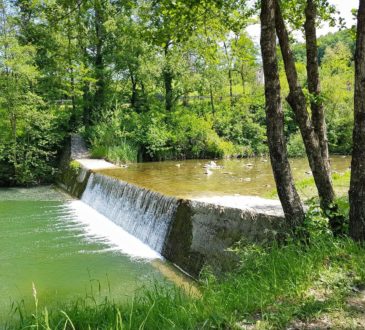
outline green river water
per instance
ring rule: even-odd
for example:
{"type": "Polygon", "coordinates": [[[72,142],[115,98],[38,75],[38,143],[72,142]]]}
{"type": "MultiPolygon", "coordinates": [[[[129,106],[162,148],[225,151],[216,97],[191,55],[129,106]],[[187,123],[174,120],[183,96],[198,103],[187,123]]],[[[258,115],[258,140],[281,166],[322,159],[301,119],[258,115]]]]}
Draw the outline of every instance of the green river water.
{"type": "Polygon", "coordinates": [[[49,187],[26,189],[0,189],[0,316],[4,317],[9,310],[11,303],[24,300],[25,305],[31,305],[33,298],[33,282],[41,305],[51,305],[58,301],[64,302],[88,295],[100,299],[106,296],[113,299],[122,300],[133,295],[136,289],[143,284],[149,285],[152,279],[162,280],[162,276],[149,260],[155,259],[154,252],[135,242],[130,243],[128,236],[120,241],[112,235],[119,232],[107,220],[79,201],[72,200],[63,194],[49,187]],[[123,252],[123,247],[135,249],[133,258],[123,252]],[[102,222],[99,227],[89,220],[96,219],[102,222]],[[146,259],[138,258],[138,251],[146,259]],[[101,228],[101,234],[97,233],[101,228]],[[110,227],[109,232],[105,230],[110,227]]]}

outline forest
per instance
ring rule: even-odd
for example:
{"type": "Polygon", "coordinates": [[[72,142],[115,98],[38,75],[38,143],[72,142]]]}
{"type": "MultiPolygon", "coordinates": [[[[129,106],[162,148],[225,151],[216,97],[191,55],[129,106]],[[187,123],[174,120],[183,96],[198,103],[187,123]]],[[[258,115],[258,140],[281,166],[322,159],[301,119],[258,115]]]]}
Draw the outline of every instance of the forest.
{"type": "MultiPolygon", "coordinates": [[[[70,132],[81,132],[91,145],[93,157],[102,157],[117,163],[154,160],[229,157],[246,157],[268,154],[265,120],[265,104],[262,65],[259,45],[254,42],[246,31],[248,25],[254,23],[256,7],[250,7],[243,1],[226,1],[221,4],[210,1],[199,3],[160,1],[3,1],[1,5],[1,62],[0,151],[0,184],[5,185],[32,185],[49,180],[56,172],[57,158],[70,132]]],[[[351,154],[355,33],[350,28],[318,38],[320,71],[323,101],[326,111],[329,149],[332,154],[351,154]]],[[[303,156],[305,151],[290,105],[284,102],[285,132],[290,157],[303,156]]],[[[300,83],[308,95],[305,71],[305,44],[294,40],[293,46],[300,83]]],[[[282,60],[280,59],[280,73],[284,95],[288,92],[282,60]]]]}

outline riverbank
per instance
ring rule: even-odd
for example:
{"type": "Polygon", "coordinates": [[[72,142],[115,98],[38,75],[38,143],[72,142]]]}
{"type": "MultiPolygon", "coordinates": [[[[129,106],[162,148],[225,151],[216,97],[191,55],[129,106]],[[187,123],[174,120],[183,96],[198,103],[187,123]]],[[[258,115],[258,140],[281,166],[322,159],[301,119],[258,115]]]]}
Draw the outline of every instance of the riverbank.
{"type": "Polygon", "coordinates": [[[325,230],[316,230],[313,234],[311,244],[304,246],[294,241],[282,246],[265,246],[249,245],[237,247],[237,252],[240,257],[240,266],[220,278],[215,277],[206,269],[200,277],[201,297],[189,296],[177,289],[162,287],[156,284],[154,288],[143,288],[137,292],[134,298],[127,303],[119,304],[107,299],[98,304],[90,303],[90,299],[81,300],[57,309],[28,311],[14,310],[13,318],[8,322],[7,329],[34,327],[50,329],[63,329],[67,323],[67,329],[208,329],[323,329],[331,328],[342,329],[363,329],[365,325],[364,314],[365,249],[347,238],[335,239],[325,230]],[[22,311],[22,319],[14,321],[22,311]]]}

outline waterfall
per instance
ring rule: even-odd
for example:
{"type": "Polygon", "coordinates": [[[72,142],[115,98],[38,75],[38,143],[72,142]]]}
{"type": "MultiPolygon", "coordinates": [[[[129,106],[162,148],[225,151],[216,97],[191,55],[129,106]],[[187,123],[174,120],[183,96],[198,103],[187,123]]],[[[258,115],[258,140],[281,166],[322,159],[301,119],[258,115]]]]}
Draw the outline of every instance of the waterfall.
{"type": "Polygon", "coordinates": [[[96,173],[92,173],[89,177],[85,191],[82,195],[81,200],[92,207],[131,234],[136,237],[156,251],[161,253],[164,245],[166,235],[168,234],[171,222],[176,210],[178,203],[176,198],[170,197],[109,177],[96,173]]]}

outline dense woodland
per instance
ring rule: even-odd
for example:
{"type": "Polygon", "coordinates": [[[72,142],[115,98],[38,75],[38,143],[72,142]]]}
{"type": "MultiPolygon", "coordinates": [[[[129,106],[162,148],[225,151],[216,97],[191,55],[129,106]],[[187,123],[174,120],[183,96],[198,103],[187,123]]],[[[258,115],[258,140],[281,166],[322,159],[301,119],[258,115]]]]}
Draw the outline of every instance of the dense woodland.
{"type": "MultiPolygon", "coordinates": [[[[70,132],[81,132],[90,143],[94,157],[104,157],[115,162],[262,155],[268,153],[265,122],[263,74],[259,45],[254,43],[245,30],[248,25],[257,22],[258,10],[242,1],[226,1],[222,3],[211,1],[190,2],[182,1],[39,1],[1,1],[0,57],[1,81],[0,118],[0,183],[5,184],[33,184],[48,180],[55,172],[57,156],[70,132]]],[[[351,150],[355,33],[345,29],[318,39],[319,57],[323,101],[327,118],[330,153],[350,154],[351,150]]],[[[304,156],[304,148],[291,108],[284,101],[285,131],[290,156],[304,156]]],[[[305,70],[305,44],[292,40],[300,82],[306,94],[308,90],[305,70]]],[[[280,73],[283,95],[289,93],[281,58],[280,73]]],[[[290,22],[291,26],[301,33],[298,23],[290,22]]]]}

